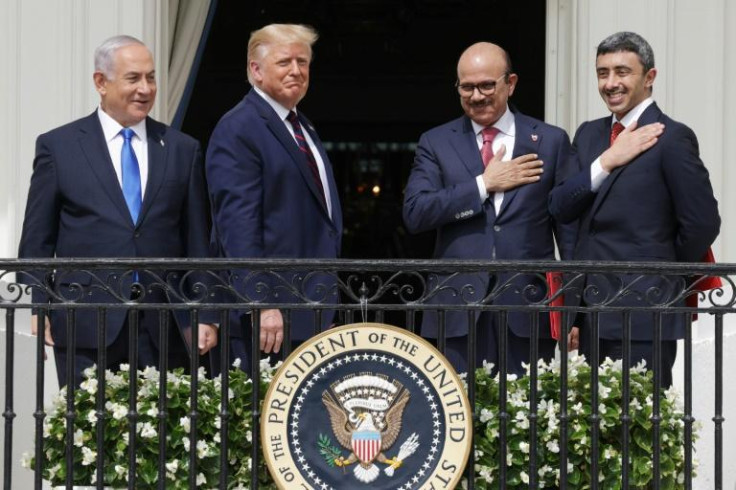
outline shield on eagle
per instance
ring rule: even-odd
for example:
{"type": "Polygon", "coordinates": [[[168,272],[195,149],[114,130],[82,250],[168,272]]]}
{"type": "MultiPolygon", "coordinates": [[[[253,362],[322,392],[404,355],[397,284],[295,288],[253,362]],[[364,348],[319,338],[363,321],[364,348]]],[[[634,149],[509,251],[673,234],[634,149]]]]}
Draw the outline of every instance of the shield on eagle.
{"type": "Polygon", "coordinates": [[[354,431],[351,438],[351,445],[354,453],[358,458],[360,462],[366,464],[370,463],[374,460],[381,450],[381,434],[376,430],[368,430],[366,431],[354,431]]]}

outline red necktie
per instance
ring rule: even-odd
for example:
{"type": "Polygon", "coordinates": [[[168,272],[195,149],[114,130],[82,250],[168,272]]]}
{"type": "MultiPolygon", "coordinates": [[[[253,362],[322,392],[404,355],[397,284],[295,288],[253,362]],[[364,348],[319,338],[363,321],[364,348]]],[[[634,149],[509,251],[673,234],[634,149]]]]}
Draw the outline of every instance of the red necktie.
{"type": "Polygon", "coordinates": [[[483,143],[481,149],[481,155],[484,167],[490,162],[494,155],[492,147],[492,143],[496,136],[500,131],[498,128],[492,127],[488,127],[490,128],[485,128],[481,131],[483,140],[483,143]]]}
{"type": "Polygon", "coordinates": [[[614,142],[618,136],[625,128],[620,122],[615,122],[617,123],[614,123],[611,130],[610,139],[610,145],[613,145],[614,142]]]}
{"type": "Polygon", "coordinates": [[[300,151],[305,154],[309,168],[312,174],[315,184],[319,190],[323,203],[326,208],[326,202],[324,190],[320,176],[318,166],[315,158],[307,142],[303,132],[297,115],[294,111],[290,111],[287,119],[292,125],[297,143],[300,151]]]}

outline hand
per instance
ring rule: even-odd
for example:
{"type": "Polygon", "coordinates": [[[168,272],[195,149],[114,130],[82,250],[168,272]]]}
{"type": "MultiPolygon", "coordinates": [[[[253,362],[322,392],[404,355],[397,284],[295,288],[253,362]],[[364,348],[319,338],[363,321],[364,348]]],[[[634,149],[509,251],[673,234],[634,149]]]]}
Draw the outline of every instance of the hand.
{"type": "Polygon", "coordinates": [[[539,181],[543,171],[542,167],[543,163],[536,154],[529,154],[521,156],[507,162],[501,162],[507,149],[503,144],[488,164],[485,169],[482,177],[485,184],[486,188],[489,193],[506,191],[523,185],[539,181]]]}
{"type": "Polygon", "coordinates": [[[283,339],[283,318],[281,312],[277,309],[261,310],[260,317],[260,349],[265,353],[275,353],[279,352],[283,339]]]}
{"type": "Polygon", "coordinates": [[[218,330],[215,325],[211,324],[200,323],[198,331],[198,344],[199,354],[203,355],[218,344],[218,330]]]}
{"type": "Polygon", "coordinates": [[[568,334],[568,341],[567,346],[568,348],[568,352],[579,349],[579,327],[573,326],[568,334]]]}
{"type": "MultiPolygon", "coordinates": [[[[51,332],[51,328],[49,318],[47,315],[45,318],[45,326],[44,339],[45,345],[54,346],[54,343],[51,332]]],[[[38,315],[31,315],[31,336],[38,336],[38,315]]],[[[47,359],[47,355],[44,348],[44,359],[47,359]]]]}
{"type": "Polygon", "coordinates": [[[616,168],[627,164],[642,153],[655,145],[658,141],[658,137],[664,132],[664,125],[660,123],[655,123],[649,124],[637,129],[637,124],[635,121],[622,131],[616,139],[613,145],[600,156],[600,162],[602,169],[609,173],[616,168]]]}

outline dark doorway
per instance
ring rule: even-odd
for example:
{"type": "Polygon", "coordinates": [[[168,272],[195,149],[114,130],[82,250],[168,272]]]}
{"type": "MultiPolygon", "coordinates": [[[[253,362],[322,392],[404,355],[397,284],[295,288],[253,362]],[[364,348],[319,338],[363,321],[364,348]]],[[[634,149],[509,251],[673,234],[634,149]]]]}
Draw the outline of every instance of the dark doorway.
{"type": "Polygon", "coordinates": [[[327,149],[336,174],[344,213],[343,258],[427,258],[432,254],[432,235],[411,236],[403,229],[401,215],[403,191],[413,159],[415,145],[423,131],[463,115],[454,86],[457,58],[468,45],[481,40],[495,42],[508,50],[520,81],[512,101],[522,112],[542,119],[544,112],[545,39],[546,2],[513,2],[490,0],[265,0],[257,1],[220,1],[182,129],[206,145],[210,134],[220,117],[240,100],[250,88],[246,80],[246,49],[250,32],[272,22],[309,23],[321,34],[314,50],[309,93],[298,107],[313,121],[327,149]]]}

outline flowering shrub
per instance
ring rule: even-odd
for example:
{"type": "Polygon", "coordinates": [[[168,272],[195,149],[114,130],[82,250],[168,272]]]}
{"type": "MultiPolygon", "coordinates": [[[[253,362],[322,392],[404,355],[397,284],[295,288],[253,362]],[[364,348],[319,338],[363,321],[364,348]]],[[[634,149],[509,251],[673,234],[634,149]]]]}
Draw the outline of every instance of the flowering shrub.
{"type": "MultiPolygon", "coordinates": [[[[128,486],[129,408],[129,366],[123,365],[118,373],[106,371],[104,451],[104,485],[119,489],[128,486]]],[[[166,489],[188,489],[190,436],[192,430],[190,397],[191,378],[180,369],[167,373],[166,489]]],[[[251,477],[251,454],[252,448],[251,405],[252,381],[240,369],[229,371],[229,392],[228,411],[231,415],[228,436],[228,488],[249,488],[251,477]]],[[[138,372],[136,464],[137,477],[136,488],[157,488],[159,447],[158,416],[159,372],[153,367],[138,372]]],[[[197,465],[197,487],[202,488],[216,488],[219,483],[221,378],[207,379],[201,369],[198,376],[197,465]]],[[[97,456],[96,429],[99,415],[96,410],[97,378],[94,366],[84,372],[85,379],[75,394],[76,418],[74,422],[74,482],[78,485],[96,485],[96,460],[97,456]]],[[[67,471],[65,453],[66,431],[66,389],[62,389],[53,402],[44,421],[44,454],[43,477],[53,485],[64,485],[67,471]]],[[[276,369],[265,360],[261,364],[261,395],[265,393],[276,369]]],[[[265,466],[258,467],[260,488],[274,488],[265,466]]],[[[23,465],[33,469],[33,459],[26,454],[23,465]]]]}
{"type": "MultiPolygon", "coordinates": [[[[568,363],[568,442],[567,489],[590,488],[591,440],[590,435],[590,369],[583,357],[572,355],[568,363]]],[[[621,425],[622,371],[621,362],[607,360],[599,369],[599,488],[621,488],[621,425]]],[[[560,364],[554,361],[550,365],[540,361],[538,370],[537,451],[538,480],[540,488],[559,487],[560,435],[560,364]]],[[[475,465],[475,483],[477,489],[498,489],[499,419],[498,375],[490,377],[491,365],[476,370],[475,465]]],[[[119,373],[106,372],[105,443],[104,485],[112,487],[127,487],[129,434],[128,403],[129,370],[125,365],[119,373]]],[[[191,378],[178,370],[169,373],[167,379],[167,406],[166,489],[188,489],[191,420],[189,416],[191,378]]],[[[641,365],[630,369],[630,488],[647,488],[653,478],[652,437],[653,387],[652,374],[641,365]]],[[[250,486],[252,466],[251,398],[252,382],[242,371],[236,369],[229,372],[229,396],[228,489],[244,489],[250,486]]],[[[197,438],[197,484],[199,488],[215,488],[219,482],[221,380],[207,379],[199,372],[197,438]]],[[[507,488],[526,488],[529,481],[529,457],[531,450],[529,439],[529,378],[510,375],[507,382],[507,488]]],[[[137,488],[156,488],[158,477],[158,371],[151,368],[138,372],[137,429],[137,488]]],[[[98,384],[95,368],[85,371],[86,379],[75,393],[76,418],[74,422],[74,482],[78,485],[96,484],[96,431],[98,416],[95,408],[98,384]]],[[[682,488],[684,479],[684,429],[683,414],[674,390],[670,388],[660,400],[661,429],[661,473],[663,489],[682,488]]],[[[65,484],[66,390],[60,390],[44,421],[44,452],[43,477],[54,485],[65,484]]],[[[261,364],[260,393],[264,395],[276,369],[265,360],[261,364]]],[[[261,457],[258,472],[259,488],[275,489],[261,457]]],[[[33,460],[26,455],[24,465],[33,469],[33,460]]]]}
{"type": "MultiPolygon", "coordinates": [[[[507,488],[526,488],[529,481],[529,452],[536,449],[539,487],[559,487],[560,451],[560,365],[556,360],[548,364],[540,360],[538,367],[537,448],[531,448],[529,442],[529,378],[509,375],[507,385],[507,488]]],[[[591,368],[582,356],[571,355],[568,364],[568,444],[567,489],[590,489],[591,447],[590,427],[591,403],[591,368]]],[[[599,415],[600,419],[599,444],[599,488],[621,488],[622,460],[621,422],[622,408],[622,363],[607,359],[598,370],[599,415]]],[[[629,432],[630,488],[647,488],[653,477],[653,425],[651,419],[653,412],[653,374],[641,364],[630,369],[630,427],[629,432]]],[[[490,377],[490,364],[476,371],[476,419],[475,423],[476,489],[497,489],[500,421],[498,414],[499,399],[498,376],[490,377]]],[[[660,399],[661,439],[660,471],[663,489],[683,488],[685,464],[683,413],[675,389],[668,389],[660,399]]]]}

